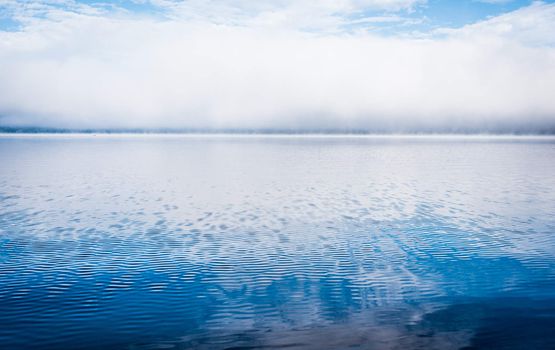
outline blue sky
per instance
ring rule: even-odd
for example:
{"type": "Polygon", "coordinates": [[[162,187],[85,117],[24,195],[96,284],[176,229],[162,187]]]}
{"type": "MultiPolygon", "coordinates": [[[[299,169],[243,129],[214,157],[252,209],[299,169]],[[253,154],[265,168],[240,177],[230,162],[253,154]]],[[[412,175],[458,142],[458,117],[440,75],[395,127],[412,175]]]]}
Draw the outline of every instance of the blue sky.
{"type": "Polygon", "coordinates": [[[555,5],[554,1],[446,0],[226,0],[78,1],[68,0],[30,1],[0,0],[0,125],[18,125],[60,127],[279,128],[338,129],[353,128],[409,130],[414,129],[517,129],[526,126],[555,128],[555,102],[550,91],[555,91],[555,5]]]}
{"type": "MultiPolygon", "coordinates": [[[[402,5],[394,6],[396,0],[382,1],[384,6],[373,6],[371,0],[369,6],[364,5],[365,1],[359,1],[356,10],[345,16],[358,19],[365,18],[392,17],[396,16],[408,20],[395,22],[389,21],[350,25],[345,26],[348,30],[352,27],[373,30],[386,30],[391,33],[418,31],[425,31],[440,27],[460,27],[527,6],[534,2],[533,0],[403,0],[396,1],[402,5]]],[[[0,5],[0,30],[13,31],[20,29],[22,24],[19,18],[23,9],[32,7],[38,4],[53,9],[72,11],[79,11],[75,8],[80,4],[100,10],[104,13],[122,14],[123,12],[131,16],[150,16],[158,18],[166,18],[172,14],[167,3],[184,3],[197,1],[159,1],[137,0],[129,1],[125,0],[109,1],[84,0],[70,1],[65,0],[51,1],[41,1],[1,0],[0,5]]],[[[226,4],[232,7],[245,8],[245,1],[238,1],[238,5],[230,1],[213,1],[211,2],[226,4]]],[[[274,8],[281,8],[284,1],[274,1],[281,4],[274,8]]],[[[545,3],[553,3],[555,0],[546,0],[545,3]]],[[[41,17],[45,12],[35,14],[41,17]]],[[[273,1],[260,1],[268,3],[273,1]]]]}

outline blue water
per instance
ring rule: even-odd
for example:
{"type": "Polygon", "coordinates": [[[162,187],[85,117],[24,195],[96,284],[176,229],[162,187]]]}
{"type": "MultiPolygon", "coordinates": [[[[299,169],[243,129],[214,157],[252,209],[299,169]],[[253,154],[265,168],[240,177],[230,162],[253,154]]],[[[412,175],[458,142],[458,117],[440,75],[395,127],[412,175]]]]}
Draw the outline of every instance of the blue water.
{"type": "Polygon", "coordinates": [[[420,137],[152,136],[12,136],[0,136],[0,348],[5,349],[441,349],[555,349],[555,138],[420,137]]]}

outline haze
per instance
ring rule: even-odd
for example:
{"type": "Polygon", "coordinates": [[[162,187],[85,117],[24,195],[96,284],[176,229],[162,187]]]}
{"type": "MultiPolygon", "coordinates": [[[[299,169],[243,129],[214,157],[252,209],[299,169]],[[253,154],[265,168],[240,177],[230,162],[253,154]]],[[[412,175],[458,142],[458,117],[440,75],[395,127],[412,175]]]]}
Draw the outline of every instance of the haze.
{"type": "Polygon", "coordinates": [[[3,0],[0,6],[0,126],[68,128],[131,128],[309,130],[360,130],[393,132],[447,131],[496,132],[553,132],[555,127],[555,4],[547,2],[505,1],[466,2],[470,9],[487,9],[488,13],[468,10],[472,16],[463,23],[446,23],[438,13],[433,16],[434,4],[416,0],[270,1],[164,1],[94,4],[72,1],[37,1],[23,2],[3,0]]]}

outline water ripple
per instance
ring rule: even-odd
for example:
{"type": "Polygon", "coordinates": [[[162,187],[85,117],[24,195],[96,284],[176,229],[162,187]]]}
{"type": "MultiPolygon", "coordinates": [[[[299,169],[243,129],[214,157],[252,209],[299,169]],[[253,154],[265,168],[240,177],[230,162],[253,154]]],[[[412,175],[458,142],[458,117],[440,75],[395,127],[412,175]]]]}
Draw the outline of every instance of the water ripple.
{"type": "Polygon", "coordinates": [[[496,316],[516,313],[511,322],[525,325],[521,314],[529,312],[539,332],[535,337],[550,345],[554,336],[541,332],[553,324],[553,309],[533,300],[551,301],[555,296],[555,170],[553,142],[378,141],[370,139],[318,140],[136,139],[49,139],[25,140],[0,138],[0,305],[0,344],[7,348],[125,348],[134,349],[167,348],[347,348],[351,346],[381,349],[409,348],[442,349],[486,345],[496,316]],[[498,300],[518,300],[513,305],[498,300]]]}

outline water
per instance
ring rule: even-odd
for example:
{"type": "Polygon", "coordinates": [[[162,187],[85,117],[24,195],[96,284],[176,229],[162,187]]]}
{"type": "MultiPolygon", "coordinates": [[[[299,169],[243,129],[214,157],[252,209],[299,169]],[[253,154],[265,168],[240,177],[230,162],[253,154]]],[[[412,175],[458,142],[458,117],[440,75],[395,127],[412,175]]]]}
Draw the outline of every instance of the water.
{"type": "Polygon", "coordinates": [[[253,349],[264,348],[311,349],[555,349],[555,138],[412,137],[340,137],[138,136],[34,136],[1,136],[0,145],[0,349],[253,349]]]}

